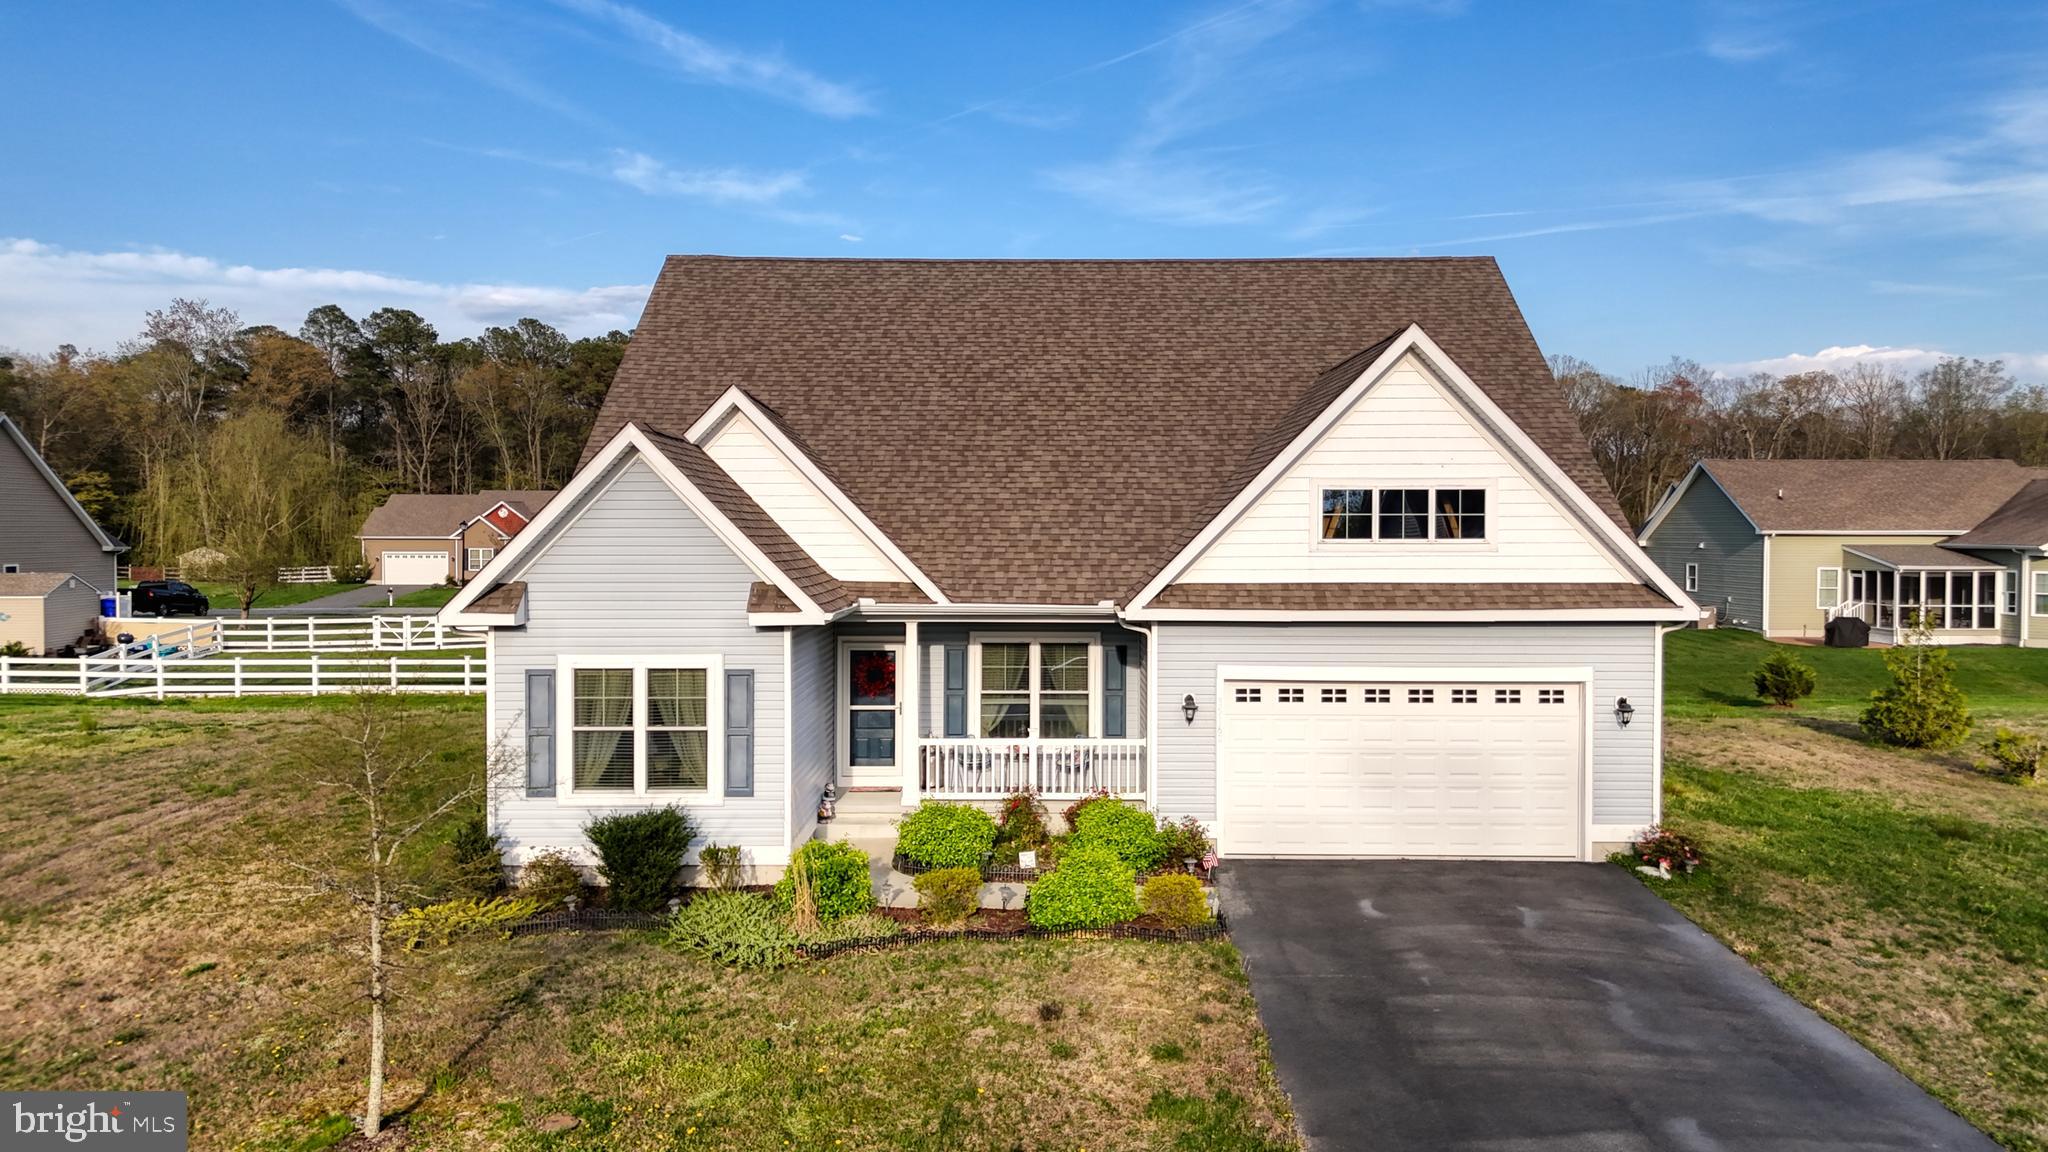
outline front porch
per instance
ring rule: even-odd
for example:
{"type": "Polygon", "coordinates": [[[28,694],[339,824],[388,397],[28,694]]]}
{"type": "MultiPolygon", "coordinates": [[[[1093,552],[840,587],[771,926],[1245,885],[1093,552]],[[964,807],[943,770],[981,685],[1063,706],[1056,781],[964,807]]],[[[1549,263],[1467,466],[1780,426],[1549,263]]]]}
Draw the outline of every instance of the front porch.
{"type": "Polygon", "coordinates": [[[904,807],[926,799],[990,802],[1027,789],[1047,800],[1068,800],[1099,792],[1143,801],[1149,794],[1150,769],[1145,710],[1145,636],[1108,622],[1056,625],[906,621],[899,624],[841,625],[835,632],[837,782],[841,790],[898,790],[904,807]]]}

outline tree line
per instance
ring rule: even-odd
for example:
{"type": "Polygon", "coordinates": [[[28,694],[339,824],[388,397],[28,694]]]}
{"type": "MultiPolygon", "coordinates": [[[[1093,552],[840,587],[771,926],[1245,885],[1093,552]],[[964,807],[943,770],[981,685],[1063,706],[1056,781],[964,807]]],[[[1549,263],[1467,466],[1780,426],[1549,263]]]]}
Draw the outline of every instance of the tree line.
{"type": "Polygon", "coordinates": [[[1701,458],[2008,458],[2030,466],[2048,466],[2048,387],[2019,385],[2001,362],[1951,357],[1911,376],[1883,364],[1860,362],[1841,372],[1720,375],[1689,359],[1677,358],[1623,380],[1571,356],[1552,356],[1551,367],[1599,465],[1632,523],[1640,525],[1666,490],[1701,458]]]}
{"type": "Polygon", "coordinates": [[[566,482],[626,347],[627,332],[574,340],[535,318],[449,341],[415,311],[383,307],[357,320],[335,304],[314,308],[295,334],[270,325],[245,326],[233,310],[178,298],[147,315],[140,333],[111,354],[86,353],[66,344],[49,355],[0,356],[0,404],[97,521],[130,545],[129,562],[162,565],[195,548],[212,548],[251,568],[357,562],[355,534],[367,512],[392,492],[455,493],[491,488],[551,488],[566,482]]]}

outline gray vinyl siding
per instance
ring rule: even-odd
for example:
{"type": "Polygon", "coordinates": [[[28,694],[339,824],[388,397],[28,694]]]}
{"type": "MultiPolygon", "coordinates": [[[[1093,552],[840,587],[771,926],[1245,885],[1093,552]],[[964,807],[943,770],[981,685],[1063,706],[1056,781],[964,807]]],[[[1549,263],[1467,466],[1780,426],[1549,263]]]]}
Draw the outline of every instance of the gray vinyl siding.
{"type": "MultiPolygon", "coordinates": [[[[752,669],[755,675],[755,785],[752,797],[724,797],[721,804],[683,802],[702,830],[699,843],[737,844],[749,849],[750,862],[781,863],[789,828],[785,731],[784,637],[781,629],[756,629],[747,623],[745,607],[754,575],[643,461],[629,457],[610,484],[597,486],[587,503],[514,578],[527,582],[528,623],[496,630],[493,642],[493,740],[520,732],[526,669],[554,667],[564,655],[720,654],[726,669],[752,669]]],[[[537,849],[587,850],[581,827],[589,818],[612,811],[643,809],[652,803],[599,807],[525,796],[522,788],[499,798],[495,822],[513,859],[537,849]]],[[[559,717],[558,748],[568,748],[567,717],[559,717]]]]}
{"type": "Polygon", "coordinates": [[[1762,630],[1764,585],[1764,541],[1734,503],[1704,472],[1688,489],[1644,545],[1645,552],[1683,589],[1686,563],[1699,564],[1699,585],[1692,598],[1703,608],[1718,608],[1721,625],[1762,630]]]}
{"type": "Polygon", "coordinates": [[[111,594],[116,586],[117,555],[105,551],[59,492],[53,489],[32,459],[5,429],[0,429],[0,491],[8,495],[0,505],[0,565],[17,565],[20,572],[73,573],[100,591],[111,594]]]}
{"type": "Polygon", "coordinates": [[[43,628],[45,639],[45,650],[57,650],[80,639],[99,617],[101,594],[81,577],[74,585],[70,582],[51,591],[43,600],[43,628]]]}
{"type": "Polygon", "coordinates": [[[1661,698],[1656,676],[1659,630],[1646,624],[1383,625],[1379,624],[1160,624],[1157,661],[1159,686],[1152,752],[1157,779],[1156,806],[1164,816],[1216,819],[1216,670],[1223,665],[1467,667],[1472,666],[1591,667],[1593,824],[1643,825],[1655,818],[1657,769],[1656,724],[1661,698]],[[1636,711],[1632,725],[1622,730],[1613,717],[1617,697],[1627,697],[1636,711]],[[1182,716],[1182,699],[1192,694],[1199,708],[1192,725],[1182,716]]]}
{"type": "Polygon", "coordinates": [[[791,630],[791,803],[792,846],[813,838],[816,831],[818,803],[826,786],[834,778],[837,755],[836,711],[837,707],[836,642],[830,627],[816,626],[791,630]]]}
{"type": "MultiPolygon", "coordinates": [[[[1129,660],[1126,687],[1126,738],[1144,738],[1147,728],[1144,705],[1147,665],[1144,634],[1115,626],[1067,625],[1051,621],[1036,625],[960,624],[922,624],[919,629],[921,690],[919,704],[919,733],[930,738],[943,736],[944,669],[943,650],[947,644],[966,644],[971,634],[991,635],[1006,632],[1030,635],[1100,635],[1106,658],[1118,644],[1126,647],[1129,660]]],[[[973,702],[969,700],[969,725],[973,725],[973,702]]]]}

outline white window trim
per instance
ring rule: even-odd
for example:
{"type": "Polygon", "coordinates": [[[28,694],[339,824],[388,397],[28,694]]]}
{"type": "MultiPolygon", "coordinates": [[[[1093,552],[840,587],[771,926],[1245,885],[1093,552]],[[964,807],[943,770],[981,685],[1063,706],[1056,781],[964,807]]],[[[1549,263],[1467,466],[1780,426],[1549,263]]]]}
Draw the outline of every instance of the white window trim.
{"type": "Polygon", "coordinates": [[[1686,562],[1684,570],[1684,590],[1689,594],[1698,591],[1700,565],[1696,562],[1686,562]]]}
{"type": "Polygon", "coordinates": [[[2019,614],[2019,602],[2020,594],[2015,574],[2006,570],[1998,572],[1998,616],[2010,616],[2019,614]]]}
{"type": "Polygon", "coordinates": [[[1340,550],[1363,549],[1428,553],[1447,551],[1498,551],[1498,497],[1496,480],[1489,478],[1466,480],[1313,480],[1310,486],[1310,534],[1312,548],[1340,550]],[[1424,538],[1383,539],[1378,534],[1379,498],[1383,491],[1418,489],[1432,492],[1431,509],[1426,518],[1430,535],[1424,538]],[[1481,539],[1435,537],[1436,519],[1433,493],[1442,490],[1479,490],[1485,492],[1487,532],[1481,539]],[[1371,493],[1370,521],[1373,534],[1370,538],[1329,539],[1322,536],[1322,503],[1324,491],[1363,490],[1371,493]]]}
{"type": "Polygon", "coordinates": [[[2043,609],[2044,599],[2048,599],[2048,570],[2037,570],[2032,573],[2034,602],[2032,606],[2032,615],[2048,617],[2048,610],[2043,609]]]}
{"type": "Polygon", "coordinates": [[[1816,608],[1822,610],[1830,610],[1838,608],[1842,602],[1842,568],[1838,566],[1821,566],[1816,568],[1816,608]],[[1832,573],[1834,580],[1832,601],[1828,598],[1823,590],[1825,586],[1822,578],[1832,573]]]}
{"type": "Polygon", "coordinates": [[[0,564],[0,573],[9,574],[18,574],[21,570],[19,564],[13,563],[0,564]]]}
{"type": "Polygon", "coordinates": [[[478,572],[489,563],[495,554],[495,548],[489,547],[466,547],[465,552],[465,572],[478,572]]]}
{"type": "Polygon", "coordinates": [[[968,739],[1005,739],[979,736],[982,689],[982,648],[985,643],[1024,643],[1030,645],[1027,684],[1032,729],[1027,739],[1041,739],[1038,728],[1042,648],[1044,644],[1086,644],[1089,648],[1088,702],[1089,710],[1087,733],[1070,739],[1099,739],[1103,722],[1102,660],[1103,648],[1101,633],[970,633],[968,650],[968,739]]]}
{"type": "Polygon", "coordinates": [[[689,806],[722,806],[725,801],[724,679],[723,658],[721,654],[681,654],[671,655],[561,656],[557,658],[556,756],[557,804],[568,806],[637,808],[673,803],[689,806]],[[707,714],[707,786],[705,790],[646,790],[647,672],[651,669],[701,669],[706,672],[707,714]],[[580,669],[627,669],[633,673],[634,713],[633,739],[635,788],[631,792],[574,789],[574,672],[580,669]]]}

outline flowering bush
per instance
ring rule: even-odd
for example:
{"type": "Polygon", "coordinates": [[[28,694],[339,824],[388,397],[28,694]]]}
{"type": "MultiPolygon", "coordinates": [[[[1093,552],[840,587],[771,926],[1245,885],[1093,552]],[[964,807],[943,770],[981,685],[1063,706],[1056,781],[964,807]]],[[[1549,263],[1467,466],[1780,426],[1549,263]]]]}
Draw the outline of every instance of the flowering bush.
{"type": "Polygon", "coordinates": [[[1687,835],[1656,825],[1645,831],[1634,845],[1634,854],[1643,865],[1654,868],[1660,866],[1679,871],[1691,871],[1704,862],[1704,856],[1697,842],[1687,835]]]}

